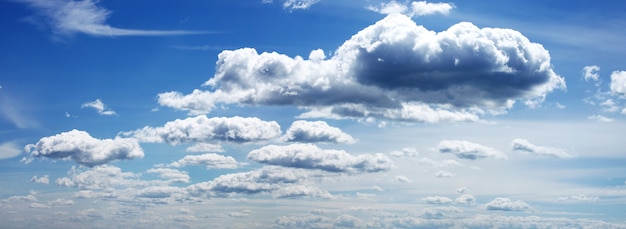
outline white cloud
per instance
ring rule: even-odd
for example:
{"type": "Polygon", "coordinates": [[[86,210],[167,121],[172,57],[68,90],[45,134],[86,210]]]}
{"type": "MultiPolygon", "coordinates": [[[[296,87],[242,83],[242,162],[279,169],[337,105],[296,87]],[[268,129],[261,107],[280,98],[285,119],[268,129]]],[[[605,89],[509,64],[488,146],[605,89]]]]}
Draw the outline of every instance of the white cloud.
{"type": "Polygon", "coordinates": [[[187,172],[169,168],[153,168],[146,171],[148,173],[155,173],[159,174],[159,177],[168,180],[169,182],[182,183],[189,183],[190,181],[190,177],[187,172]]]}
{"type": "Polygon", "coordinates": [[[0,160],[3,159],[12,158],[20,155],[22,152],[17,144],[13,142],[6,142],[1,144],[0,145],[0,160]]]}
{"type": "Polygon", "coordinates": [[[293,58],[275,52],[258,54],[256,50],[249,48],[222,51],[218,56],[215,75],[203,85],[213,87],[209,91],[195,90],[190,94],[184,95],[179,92],[166,92],[158,95],[159,105],[188,111],[192,114],[209,113],[219,104],[264,105],[295,105],[328,117],[375,118],[419,122],[478,121],[478,115],[487,111],[499,113],[509,108],[518,100],[531,101],[533,105],[543,100],[550,91],[566,88],[564,79],[556,74],[551,67],[549,53],[539,44],[531,42],[516,30],[492,28],[479,28],[467,22],[457,24],[442,32],[434,32],[416,24],[408,17],[394,13],[359,32],[337,49],[333,56],[327,59],[322,50],[313,50],[307,59],[297,56],[293,58]]]}
{"type": "Polygon", "coordinates": [[[603,111],[608,112],[617,112],[619,109],[616,102],[612,99],[608,99],[600,103],[600,107],[601,106],[603,111]]]}
{"type": "Polygon", "coordinates": [[[402,183],[412,183],[413,181],[407,177],[403,175],[398,175],[394,178],[398,181],[402,183]]]}
{"type": "Polygon", "coordinates": [[[55,35],[62,36],[69,36],[80,33],[95,36],[163,36],[182,35],[204,33],[200,32],[173,30],[147,30],[125,29],[113,27],[107,24],[106,21],[112,12],[97,5],[98,1],[88,0],[81,1],[63,0],[50,0],[46,1],[30,0],[16,0],[27,4],[34,8],[41,17],[41,22],[49,23],[55,35]]]}
{"type": "Polygon", "coordinates": [[[108,115],[106,116],[112,115],[116,115],[116,112],[107,107],[100,99],[96,99],[96,100],[91,102],[87,102],[81,105],[81,108],[92,108],[96,110],[100,115],[108,115]]]}
{"type": "Polygon", "coordinates": [[[372,6],[368,6],[367,9],[378,13],[385,14],[403,14],[409,17],[416,17],[429,15],[436,14],[441,14],[445,15],[449,14],[454,7],[451,3],[431,3],[424,1],[416,1],[410,2],[400,3],[393,0],[387,3],[381,3],[379,7],[372,6]]]}
{"type": "Polygon", "coordinates": [[[536,155],[547,156],[559,158],[571,158],[575,156],[571,154],[566,151],[566,150],[559,148],[542,146],[538,146],[531,143],[525,139],[514,139],[511,144],[514,151],[520,151],[536,155]]]}
{"type": "Polygon", "coordinates": [[[503,159],[509,158],[503,153],[495,149],[478,144],[466,141],[454,140],[444,140],[439,143],[438,149],[440,153],[451,153],[455,154],[459,158],[472,160],[488,158],[503,159]]]}
{"type": "Polygon", "coordinates": [[[224,149],[218,144],[204,143],[202,142],[186,148],[186,151],[189,152],[202,152],[213,153],[224,152],[224,149]]]}
{"type": "Polygon", "coordinates": [[[599,74],[597,73],[600,69],[601,68],[595,65],[591,65],[593,66],[585,66],[583,69],[583,77],[585,81],[589,81],[590,80],[595,81],[599,81],[599,74]]]}
{"type": "Polygon", "coordinates": [[[117,137],[113,139],[97,139],[90,136],[87,132],[76,130],[65,132],[52,136],[41,138],[36,144],[30,144],[25,147],[25,151],[32,157],[45,157],[55,159],[70,159],[82,165],[90,167],[107,163],[116,160],[122,160],[138,158],[142,158],[145,154],[136,139],[128,138],[123,138],[117,137]]]}
{"type": "Polygon", "coordinates": [[[495,199],[485,205],[484,208],[487,210],[509,211],[522,211],[529,210],[530,206],[526,203],[522,201],[518,200],[519,201],[511,201],[509,198],[497,197],[495,199]]]}
{"type": "Polygon", "coordinates": [[[457,175],[451,172],[445,171],[437,171],[435,174],[436,177],[444,178],[445,177],[454,177],[457,175]]]}
{"type": "Polygon", "coordinates": [[[355,143],[356,141],[353,137],[338,128],[330,126],[324,121],[312,121],[296,120],[292,124],[286,132],[284,137],[285,141],[290,142],[320,142],[343,143],[355,143]]]}
{"type": "Polygon", "coordinates": [[[593,116],[589,116],[588,119],[591,120],[602,123],[606,123],[613,122],[614,120],[614,119],[606,117],[607,116],[599,115],[591,115],[593,116]]]}
{"type": "Polygon", "coordinates": [[[594,197],[581,194],[579,195],[574,195],[566,197],[559,197],[558,200],[561,201],[572,200],[581,201],[585,201],[594,202],[599,200],[599,197],[594,197]]]}
{"type": "Polygon", "coordinates": [[[468,189],[465,187],[461,187],[457,189],[456,188],[457,193],[463,193],[468,189]]]}
{"type": "Polygon", "coordinates": [[[419,154],[417,150],[418,149],[407,147],[406,147],[401,150],[392,151],[388,154],[394,157],[417,157],[419,154]]]}
{"type": "MultiPolygon", "coordinates": [[[[110,190],[116,187],[129,187],[136,186],[139,184],[145,185],[149,182],[143,182],[138,179],[141,175],[129,172],[123,172],[119,167],[108,165],[99,165],[101,166],[96,166],[90,169],[78,168],[74,167],[68,172],[68,176],[56,179],[55,183],[60,186],[71,187],[76,187],[85,190],[110,190]]],[[[81,193],[85,195],[88,193],[81,193]]]]}
{"type": "Polygon", "coordinates": [[[466,194],[467,195],[462,195],[456,198],[455,201],[456,203],[466,205],[472,205],[476,203],[476,200],[474,196],[466,194]]]}
{"type": "Polygon", "coordinates": [[[610,75],[611,79],[610,88],[612,93],[620,95],[626,95],[626,71],[615,71],[610,75]]]}
{"type": "Polygon", "coordinates": [[[190,185],[187,189],[192,195],[203,196],[222,196],[236,194],[258,194],[273,193],[274,198],[301,197],[309,196],[314,197],[328,198],[331,195],[325,191],[313,186],[307,182],[309,174],[305,170],[279,167],[273,166],[267,166],[256,170],[245,172],[226,174],[220,176],[210,181],[190,185]]]}
{"type": "Polygon", "coordinates": [[[459,167],[463,167],[464,165],[460,163],[455,160],[449,159],[445,159],[441,161],[436,161],[426,157],[423,157],[419,162],[419,163],[426,164],[433,166],[435,168],[446,168],[459,167]]]}
{"type": "Polygon", "coordinates": [[[278,123],[271,121],[264,121],[257,118],[229,117],[215,117],[209,118],[202,115],[168,122],[162,127],[146,127],[137,130],[121,133],[121,135],[130,136],[137,139],[142,142],[151,142],[160,143],[164,142],[169,144],[176,145],[182,143],[193,143],[215,141],[223,141],[242,142],[261,141],[273,139],[279,137],[281,132],[278,123]]]}
{"type": "Polygon", "coordinates": [[[287,167],[310,169],[318,169],[330,172],[375,172],[386,171],[392,168],[392,161],[384,155],[379,153],[374,155],[368,154],[362,154],[354,156],[342,150],[333,150],[321,149],[312,144],[302,144],[298,143],[284,146],[272,145],[265,146],[259,149],[253,150],[248,154],[247,159],[270,165],[277,165],[287,167]]]}
{"type": "MultiPolygon", "coordinates": [[[[282,0],[283,4],[282,3],[283,8],[289,10],[289,11],[298,10],[308,9],[309,8],[313,5],[319,2],[319,0],[282,0]]],[[[263,0],[262,2],[266,4],[270,4],[274,2],[273,0],[263,0]]]]}
{"type": "Polygon", "coordinates": [[[170,164],[170,166],[179,167],[183,167],[187,165],[199,165],[206,166],[207,169],[232,169],[238,167],[238,163],[233,157],[229,156],[225,156],[213,153],[206,153],[208,154],[196,155],[187,155],[183,158],[177,161],[170,164]]]}
{"type": "Polygon", "coordinates": [[[453,200],[447,197],[437,196],[427,196],[429,197],[422,198],[420,201],[424,203],[431,204],[445,204],[452,203],[453,201],[453,200]]]}
{"type": "Polygon", "coordinates": [[[41,177],[33,176],[30,181],[33,182],[41,184],[49,184],[49,176],[47,175],[45,175],[41,177]]]}

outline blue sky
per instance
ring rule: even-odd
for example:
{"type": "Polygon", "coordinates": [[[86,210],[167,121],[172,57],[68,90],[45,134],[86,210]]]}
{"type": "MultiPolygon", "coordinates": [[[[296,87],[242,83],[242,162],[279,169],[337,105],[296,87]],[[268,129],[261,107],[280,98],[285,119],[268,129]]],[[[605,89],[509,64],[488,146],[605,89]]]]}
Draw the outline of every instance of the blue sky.
{"type": "Polygon", "coordinates": [[[153,227],[284,228],[302,227],[445,228],[540,228],[555,227],[626,228],[626,158],[623,131],[626,127],[626,67],[624,63],[626,24],[622,1],[460,1],[456,2],[307,0],[199,1],[67,1],[1,0],[0,73],[0,207],[3,225],[13,228],[153,227]]]}

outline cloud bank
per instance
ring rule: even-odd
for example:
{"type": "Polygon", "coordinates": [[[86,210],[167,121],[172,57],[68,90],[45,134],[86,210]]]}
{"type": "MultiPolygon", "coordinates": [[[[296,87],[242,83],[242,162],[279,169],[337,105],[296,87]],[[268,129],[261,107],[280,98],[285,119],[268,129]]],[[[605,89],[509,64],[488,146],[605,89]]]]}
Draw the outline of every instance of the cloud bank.
{"type": "Polygon", "coordinates": [[[79,164],[90,167],[107,163],[116,160],[125,160],[144,157],[144,153],[137,140],[130,138],[123,138],[117,137],[113,139],[97,139],[90,136],[87,132],[76,130],[65,132],[52,136],[41,138],[36,144],[30,144],[25,147],[25,151],[32,157],[43,157],[55,159],[70,159],[79,164]]]}
{"type": "Polygon", "coordinates": [[[353,156],[342,150],[331,150],[321,149],[312,144],[292,144],[283,146],[273,145],[265,146],[259,149],[253,150],[248,154],[247,159],[261,163],[271,165],[276,165],[286,167],[309,169],[317,169],[330,172],[375,172],[386,171],[392,168],[393,164],[391,160],[386,156],[380,153],[374,155],[368,154],[364,154],[353,156]]]}
{"type": "Polygon", "coordinates": [[[468,22],[459,23],[442,32],[434,32],[416,24],[408,16],[393,14],[362,30],[341,45],[331,57],[327,58],[322,50],[313,50],[307,59],[298,56],[294,58],[274,52],[260,54],[251,48],[224,51],[219,54],[215,75],[203,85],[213,88],[209,91],[197,90],[185,95],[179,92],[166,92],[158,95],[158,101],[160,105],[199,114],[211,112],[219,104],[272,105],[292,105],[308,109],[307,117],[330,117],[375,118],[406,121],[433,122],[478,121],[478,116],[486,111],[498,112],[509,108],[518,100],[522,100],[531,107],[542,101],[550,91],[565,88],[565,81],[553,71],[550,62],[550,54],[539,44],[530,42],[525,36],[515,30],[494,28],[479,28],[468,22]]]}

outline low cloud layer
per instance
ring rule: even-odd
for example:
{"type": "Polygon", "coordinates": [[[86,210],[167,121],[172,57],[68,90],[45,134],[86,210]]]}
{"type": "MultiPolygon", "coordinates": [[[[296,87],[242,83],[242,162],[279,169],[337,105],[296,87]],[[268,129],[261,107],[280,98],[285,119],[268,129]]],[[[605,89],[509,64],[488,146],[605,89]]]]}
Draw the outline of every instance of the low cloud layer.
{"type": "Polygon", "coordinates": [[[575,156],[571,154],[565,150],[560,148],[540,146],[535,145],[531,143],[525,139],[514,139],[512,142],[512,150],[517,151],[525,152],[530,154],[560,158],[571,158],[575,156]]]}
{"type": "Polygon", "coordinates": [[[531,42],[516,30],[492,28],[479,28],[468,22],[459,23],[442,32],[434,32],[416,24],[408,16],[393,14],[362,30],[348,40],[328,59],[322,50],[312,50],[307,60],[299,56],[294,58],[274,52],[262,54],[251,48],[223,51],[218,56],[215,76],[203,84],[214,89],[209,91],[195,90],[190,94],[185,95],[179,92],[169,92],[158,94],[159,105],[188,111],[192,114],[210,113],[219,104],[278,105],[290,105],[308,108],[308,117],[345,117],[362,118],[369,117],[385,119],[423,122],[476,121],[485,110],[497,112],[511,107],[515,101],[522,100],[529,106],[536,106],[552,90],[565,88],[565,81],[552,70],[548,52],[539,44],[531,42]]]}
{"type": "Polygon", "coordinates": [[[507,159],[508,157],[503,153],[495,149],[475,143],[466,141],[454,140],[444,140],[439,143],[438,149],[440,153],[450,153],[455,154],[458,158],[472,160],[483,159],[487,158],[502,159],[507,159]]]}
{"type": "Polygon", "coordinates": [[[293,122],[291,126],[287,130],[284,137],[285,141],[292,142],[303,142],[308,143],[319,142],[342,143],[355,143],[356,141],[353,137],[346,133],[345,133],[338,128],[330,126],[324,121],[313,121],[315,122],[300,120],[298,120],[293,122]]]}
{"type": "Polygon", "coordinates": [[[113,139],[97,139],[90,136],[87,132],[76,130],[65,132],[52,136],[41,138],[36,144],[30,144],[25,147],[25,151],[32,157],[44,157],[54,159],[70,159],[82,165],[90,167],[107,163],[116,160],[124,160],[138,158],[142,158],[145,154],[136,139],[128,138],[123,138],[117,137],[113,139]]]}
{"type": "Polygon", "coordinates": [[[273,145],[269,145],[250,152],[247,157],[250,160],[265,164],[296,168],[313,169],[317,169],[330,172],[375,172],[386,171],[392,168],[392,161],[386,156],[382,154],[363,154],[354,156],[342,150],[332,150],[322,149],[312,144],[292,144],[283,146],[273,145]]]}
{"type": "Polygon", "coordinates": [[[217,117],[209,118],[205,116],[197,116],[184,119],[179,119],[168,122],[162,127],[146,127],[134,131],[124,132],[121,135],[135,138],[142,142],[167,143],[172,145],[176,145],[182,143],[193,143],[219,141],[242,142],[263,141],[273,139],[279,137],[281,132],[278,123],[271,121],[264,121],[257,118],[229,117],[217,117]]]}

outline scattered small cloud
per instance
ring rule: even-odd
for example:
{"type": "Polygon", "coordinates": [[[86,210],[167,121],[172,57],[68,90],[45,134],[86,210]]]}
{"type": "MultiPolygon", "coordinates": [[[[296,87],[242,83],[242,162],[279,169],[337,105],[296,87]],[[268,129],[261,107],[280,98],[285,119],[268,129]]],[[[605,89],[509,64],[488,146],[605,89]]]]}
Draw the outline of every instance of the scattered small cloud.
{"type": "Polygon", "coordinates": [[[411,17],[428,16],[426,15],[439,14],[448,15],[455,5],[448,3],[430,3],[426,1],[419,1],[407,2],[401,3],[393,0],[387,3],[381,3],[379,7],[369,5],[371,6],[366,7],[368,10],[387,15],[392,14],[402,14],[411,17]]]}
{"type": "Polygon", "coordinates": [[[526,203],[522,201],[519,200],[515,201],[511,201],[509,198],[497,197],[495,199],[485,205],[484,207],[486,210],[507,211],[522,211],[529,210],[530,206],[526,203]]]}
{"type": "Polygon", "coordinates": [[[40,177],[36,176],[33,176],[30,181],[35,183],[44,184],[49,184],[49,176],[47,175],[45,175],[40,177]]]}
{"type": "Polygon", "coordinates": [[[476,198],[472,195],[465,194],[458,197],[454,200],[456,203],[466,205],[472,205],[476,203],[476,198]]]}
{"type": "Polygon", "coordinates": [[[445,204],[452,203],[453,201],[453,200],[447,197],[437,196],[427,196],[429,197],[422,198],[420,201],[420,202],[430,204],[445,204]]]}
{"type": "Polygon", "coordinates": [[[407,177],[403,175],[398,175],[394,178],[396,178],[396,180],[402,183],[412,183],[413,181],[407,177]]]}
{"type": "Polygon", "coordinates": [[[591,65],[593,66],[585,66],[583,69],[583,78],[585,81],[589,81],[590,80],[596,82],[600,80],[600,77],[598,73],[597,73],[600,69],[601,68],[595,65],[591,65]]]}
{"type": "Polygon", "coordinates": [[[626,71],[613,71],[610,77],[611,78],[610,89],[612,93],[617,95],[624,96],[626,95],[626,71]]]}
{"type": "Polygon", "coordinates": [[[434,175],[437,177],[441,178],[454,177],[456,176],[456,174],[446,171],[437,171],[434,175]]]}
{"type": "Polygon", "coordinates": [[[607,116],[601,115],[591,115],[593,116],[589,116],[588,119],[594,121],[602,123],[609,123],[614,121],[614,119],[606,117],[607,116]]]}
{"type": "Polygon", "coordinates": [[[406,147],[400,150],[391,151],[389,154],[390,156],[397,157],[417,157],[419,154],[416,148],[406,147]]]}
{"type": "Polygon", "coordinates": [[[288,142],[301,142],[308,143],[319,142],[342,143],[355,143],[356,141],[353,137],[336,127],[329,126],[326,122],[322,121],[310,121],[298,120],[293,122],[291,126],[287,130],[283,139],[288,142]]]}
{"type": "Polygon", "coordinates": [[[187,155],[183,158],[177,161],[170,164],[170,166],[177,167],[183,167],[189,165],[204,166],[208,169],[233,169],[239,166],[238,162],[231,156],[225,156],[213,153],[206,153],[208,154],[196,155],[187,155]]]}
{"type": "MultiPolygon", "coordinates": [[[[299,10],[304,10],[309,8],[315,4],[319,2],[319,0],[279,0],[283,2],[282,3],[283,8],[290,11],[299,10]]],[[[266,4],[270,4],[274,3],[274,0],[262,0],[262,2],[266,4]]]]}
{"type": "MultiPolygon", "coordinates": [[[[91,102],[87,102],[81,105],[81,108],[92,108],[96,110],[100,115],[105,115],[109,116],[112,115],[116,115],[116,112],[107,107],[100,99],[96,99],[96,100],[91,102]]],[[[67,111],[66,113],[66,117],[68,115],[67,111]]]]}
{"type": "Polygon", "coordinates": [[[1,159],[5,159],[12,158],[18,156],[22,153],[21,147],[19,146],[14,142],[6,142],[1,144],[0,145],[0,161],[1,159]]]}
{"type": "Polygon", "coordinates": [[[509,158],[503,153],[495,149],[478,144],[466,141],[454,140],[444,140],[439,143],[438,149],[440,153],[451,153],[455,154],[458,158],[472,160],[482,159],[486,158],[503,159],[509,158]]]}
{"type": "Polygon", "coordinates": [[[538,146],[531,143],[525,139],[514,139],[511,144],[514,151],[519,151],[524,152],[535,155],[555,157],[558,158],[571,158],[576,156],[571,154],[566,151],[566,150],[559,148],[542,146],[538,146]]]}
{"type": "Polygon", "coordinates": [[[187,172],[169,168],[153,168],[146,171],[148,173],[154,173],[159,174],[159,177],[165,179],[170,182],[179,183],[189,183],[190,181],[190,177],[187,172]]]}
{"type": "Polygon", "coordinates": [[[570,200],[577,201],[585,201],[594,202],[599,200],[599,197],[583,195],[584,194],[579,194],[581,195],[575,195],[563,197],[559,197],[558,200],[561,201],[566,201],[570,200]]]}

